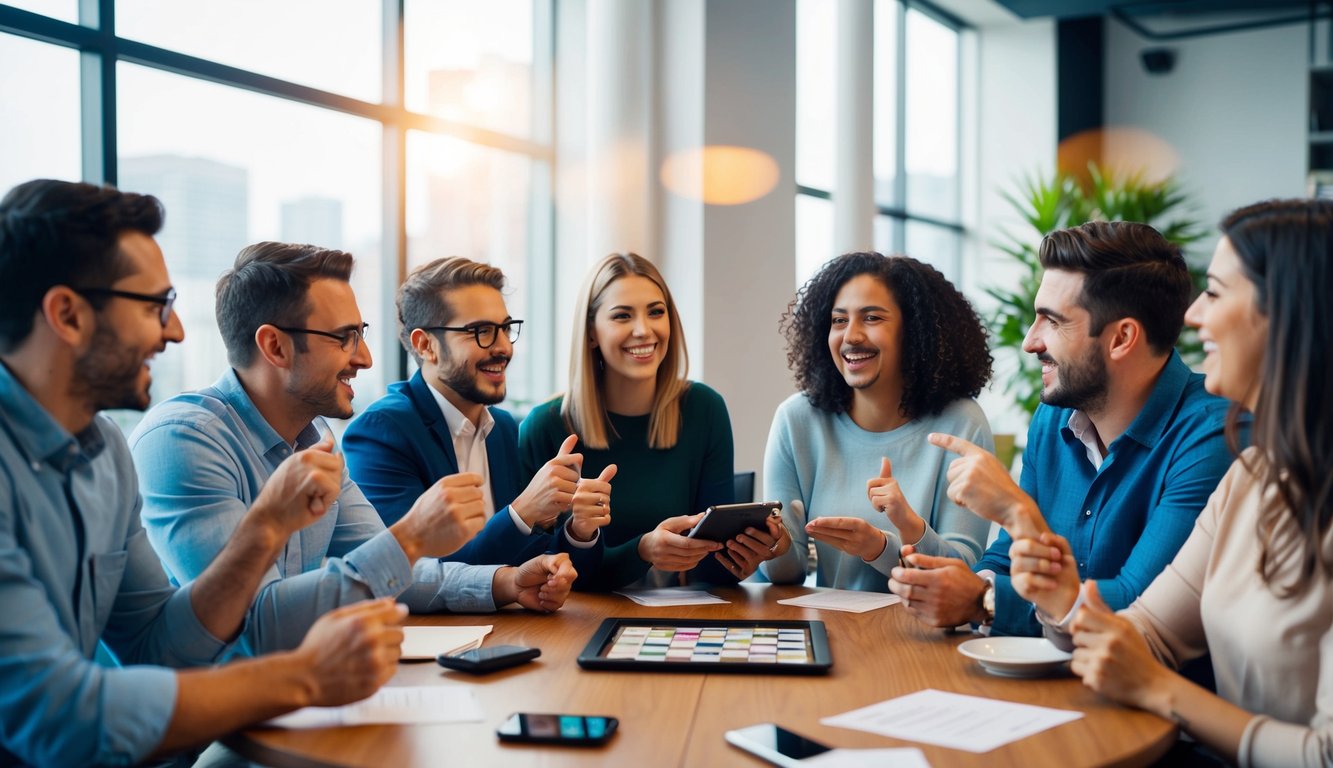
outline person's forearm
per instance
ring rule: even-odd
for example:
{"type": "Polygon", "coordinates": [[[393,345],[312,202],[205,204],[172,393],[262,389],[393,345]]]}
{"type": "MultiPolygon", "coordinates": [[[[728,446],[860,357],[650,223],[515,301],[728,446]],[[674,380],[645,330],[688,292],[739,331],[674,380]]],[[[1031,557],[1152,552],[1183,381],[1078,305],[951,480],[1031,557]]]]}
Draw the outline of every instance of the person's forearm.
{"type": "Polygon", "coordinates": [[[285,542],[282,533],[259,521],[252,514],[245,517],[232,538],[209,566],[194,583],[191,594],[191,604],[202,625],[215,637],[228,642],[236,636],[255,597],[263,576],[272,565],[285,542]]]}
{"type": "Polygon", "coordinates": [[[166,733],[153,756],[161,757],[208,742],[228,733],[308,705],[315,698],[316,685],[306,666],[295,653],[278,653],[254,660],[237,661],[222,667],[177,672],[177,690],[175,706],[166,733]]]}
{"type": "Polygon", "coordinates": [[[1145,709],[1174,722],[1194,738],[1218,754],[1229,764],[1236,763],[1242,737],[1246,727],[1254,715],[1192,683],[1183,677],[1163,668],[1164,681],[1156,692],[1149,694],[1145,709]]]}

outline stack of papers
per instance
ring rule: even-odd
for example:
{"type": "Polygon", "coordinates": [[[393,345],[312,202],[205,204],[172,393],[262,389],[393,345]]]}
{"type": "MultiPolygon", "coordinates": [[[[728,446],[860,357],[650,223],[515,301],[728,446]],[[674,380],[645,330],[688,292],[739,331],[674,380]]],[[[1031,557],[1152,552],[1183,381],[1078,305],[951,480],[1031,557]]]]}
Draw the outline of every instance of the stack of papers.
{"type": "Polygon", "coordinates": [[[480,625],[478,626],[414,626],[404,627],[404,638],[401,657],[404,660],[434,660],[437,655],[453,655],[481,647],[483,640],[493,630],[493,625],[480,625]]]}
{"type": "Polygon", "coordinates": [[[671,606],[722,604],[730,604],[728,601],[705,591],[683,588],[661,588],[659,589],[629,590],[619,591],[615,593],[626,597],[640,605],[656,607],[671,606]]]}
{"type": "Polygon", "coordinates": [[[789,605],[799,607],[860,613],[885,607],[901,602],[901,597],[892,594],[836,589],[821,589],[812,593],[793,598],[778,600],[779,604],[789,605]]]}
{"type": "Polygon", "coordinates": [[[983,753],[1051,728],[1084,717],[1082,712],[1055,709],[927,689],[821,720],[822,724],[868,732],[899,739],[919,742],[976,753],[983,753]]]}
{"type": "Polygon", "coordinates": [[[372,724],[479,722],[485,718],[471,688],[458,685],[384,687],[367,699],[340,707],[308,707],[268,721],[268,725],[287,728],[317,728],[372,724]]]}

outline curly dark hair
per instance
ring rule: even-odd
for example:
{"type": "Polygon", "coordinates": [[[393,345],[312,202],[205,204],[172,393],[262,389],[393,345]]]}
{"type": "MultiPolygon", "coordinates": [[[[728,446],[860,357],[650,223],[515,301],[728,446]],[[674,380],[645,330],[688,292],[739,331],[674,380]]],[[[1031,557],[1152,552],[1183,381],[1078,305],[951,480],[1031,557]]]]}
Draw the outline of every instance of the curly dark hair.
{"type": "Polygon", "coordinates": [[[860,252],[845,254],[830,261],[799,290],[778,324],[787,341],[787,358],[798,385],[817,409],[842,413],[850,407],[852,391],[837,368],[827,346],[833,302],[843,285],[859,275],[868,274],[880,280],[892,293],[903,315],[901,362],[903,385],[902,413],[909,418],[938,414],[955,399],[976,397],[992,376],[992,361],[985,328],[968,300],[934,267],[907,256],[860,252]]]}

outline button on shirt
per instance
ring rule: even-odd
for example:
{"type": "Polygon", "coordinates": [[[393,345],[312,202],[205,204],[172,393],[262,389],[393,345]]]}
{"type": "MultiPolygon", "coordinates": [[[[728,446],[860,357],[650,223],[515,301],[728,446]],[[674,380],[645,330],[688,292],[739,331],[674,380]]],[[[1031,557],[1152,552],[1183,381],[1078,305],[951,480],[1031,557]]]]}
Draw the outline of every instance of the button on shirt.
{"type": "Polygon", "coordinates": [[[131,764],[145,759],[162,740],[176,703],[176,674],[159,666],[182,667],[212,664],[226,646],[207,632],[194,613],[187,588],[177,591],[167,581],[139,523],[139,492],[129,452],[118,427],[101,415],[77,435],[71,435],[38,404],[4,366],[0,364],[0,603],[4,612],[0,654],[0,765],[20,762],[37,765],[131,764]],[[108,668],[91,661],[100,640],[126,667],[108,668]]]}
{"type": "MultiPolygon", "coordinates": [[[[1234,459],[1223,434],[1228,402],[1204,392],[1202,375],[1193,373],[1173,351],[1142,409],[1126,431],[1108,447],[1104,459],[1097,463],[1096,437],[1085,417],[1076,418],[1073,410],[1040,405],[1030,425],[1019,485],[1033,498],[1053,531],[1068,538],[1082,579],[1096,579],[1103,598],[1114,611],[1129,605],[1167,565],[1187,538],[1201,509],[1234,459]]],[[[1015,593],[1008,575],[1010,536],[1003,530],[973,570],[988,569],[996,573],[996,616],[993,628],[995,634],[1038,636],[1042,634],[1032,606],[1015,593]]]]}
{"type": "MultiPolygon", "coordinates": [[[[259,413],[233,370],[229,369],[212,387],[174,397],[151,410],[129,438],[144,495],[143,524],[173,583],[187,583],[197,577],[221,550],[278,465],[294,451],[259,413]]],[[[410,564],[400,545],[344,469],[340,495],[319,520],[292,535],[278,559],[265,576],[256,599],[259,645],[247,642],[241,648],[250,653],[296,647],[315,618],[340,605],[374,597],[396,596],[413,611],[494,611],[491,586],[497,566],[473,566],[427,558],[410,564]]],[[[301,431],[294,446],[299,451],[316,443],[329,428],[320,418],[301,431]]]]}

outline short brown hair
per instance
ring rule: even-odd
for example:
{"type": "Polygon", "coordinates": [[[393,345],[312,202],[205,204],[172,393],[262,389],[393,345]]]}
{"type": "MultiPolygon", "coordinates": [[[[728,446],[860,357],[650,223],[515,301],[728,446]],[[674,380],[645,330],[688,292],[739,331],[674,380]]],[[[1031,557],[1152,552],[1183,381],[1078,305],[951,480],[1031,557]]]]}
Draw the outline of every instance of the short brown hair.
{"type": "MultiPolygon", "coordinates": [[[[349,282],[354,265],[354,257],[346,252],[309,245],[266,241],[247,246],[240,251],[232,268],[221,276],[216,287],[216,317],[231,366],[244,369],[252,363],[257,350],[254,340],[255,333],[261,325],[302,326],[312,310],[307,296],[310,285],[315,279],[328,278],[349,282]]],[[[305,340],[297,335],[293,342],[298,350],[305,351],[305,340]]]]}
{"type": "Polygon", "coordinates": [[[421,359],[411,343],[411,332],[418,328],[449,325],[453,318],[453,309],[442,294],[446,291],[473,285],[486,285],[503,292],[505,284],[504,274],[499,268],[460,257],[447,257],[434,260],[415,269],[398,289],[396,296],[399,341],[407,352],[420,364],[421,359]]]}
{"type": "Polygon", "coordinates": [[[1155,228],[1143,223],[1118,221],[1114,222],[1089,222],[1076,227],[1050,232],[1041,243],[1038,256],[1043,269],[1056,269],[1082,274],[1085,279],[1078,303],[1091,315],[1089,335],[1099,335],[1107,324],[1119,318],[1130,317],[1142,323],[1150,347],[1159,355],[1167,354],[1179,338],[1193,289],[1189,271],[1180,249],[1168,241],[1155,228]]]}

